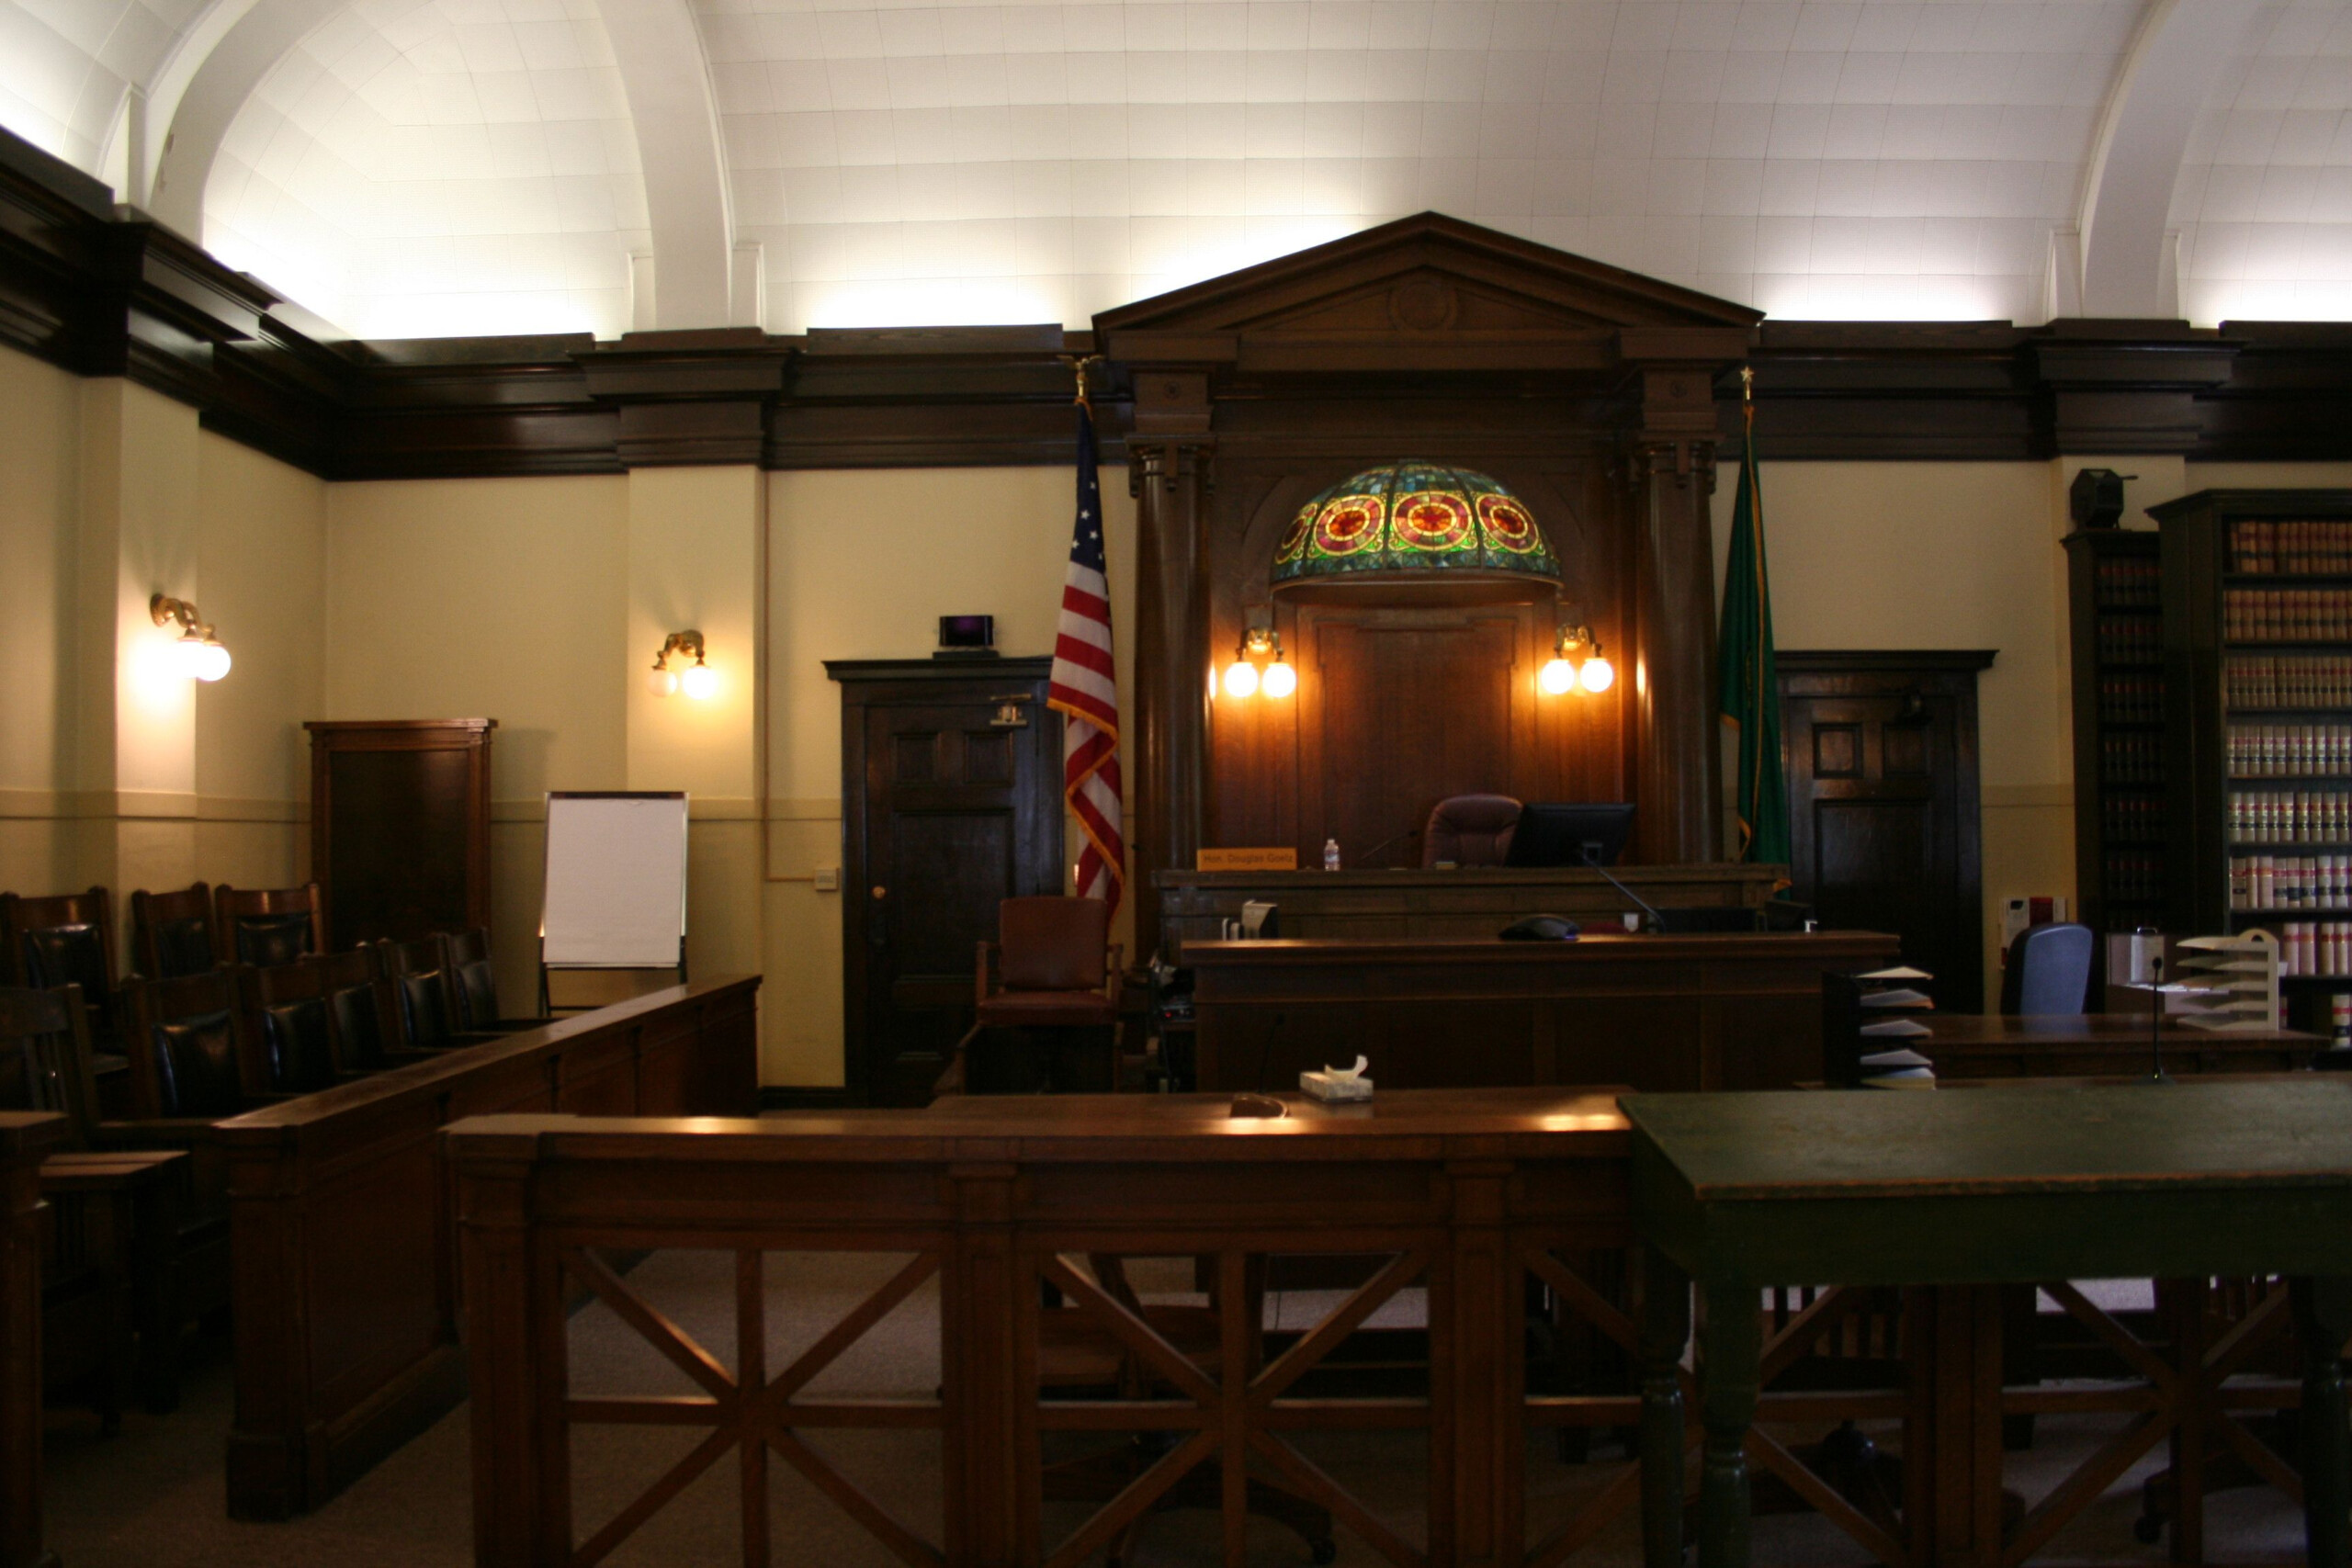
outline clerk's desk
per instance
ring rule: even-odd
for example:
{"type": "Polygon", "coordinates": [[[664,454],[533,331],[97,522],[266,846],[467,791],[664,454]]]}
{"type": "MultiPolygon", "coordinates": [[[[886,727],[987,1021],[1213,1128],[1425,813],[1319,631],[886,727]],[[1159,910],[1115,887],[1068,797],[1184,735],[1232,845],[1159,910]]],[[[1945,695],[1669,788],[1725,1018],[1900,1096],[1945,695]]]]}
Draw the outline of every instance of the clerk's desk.
{"type": "Polygon", "coordinates": [[[1878,932],[1634,935],[1597,931],[1571,943],[1430,937],[1182,942],[1180,962],[1194,973],[1196,1087],[1209,1092],[1296,1087],[1299,1071],[1366,1055],[1381,1089],[1464,1088],[1616,1082],[1645,1091],[1783,1088],[1822,1076],[1820,975],[1879,966],[1896,960],[1898,939],[1878,932]]]}
{"type": "MultiPolygon", "coordinates": [[[[1527,913],[1553,913],[1590,927],[1616,923],[1621,914],[1637,908],[1600,874],[1590,869],[1474,867],[1448,870],[1157,872],[1153,877],[1163,941],[1171,951],[1181,943],[1216,939],[1248,900],[1277,905],[1281,935],[1290,938],[1485,938],[1527,913]]],[[[1711,862],[1694,864],[1612,866],[1611,874],[1655,907],[1758,907],[1786,879],[1786,867],[1711,862]]]]}

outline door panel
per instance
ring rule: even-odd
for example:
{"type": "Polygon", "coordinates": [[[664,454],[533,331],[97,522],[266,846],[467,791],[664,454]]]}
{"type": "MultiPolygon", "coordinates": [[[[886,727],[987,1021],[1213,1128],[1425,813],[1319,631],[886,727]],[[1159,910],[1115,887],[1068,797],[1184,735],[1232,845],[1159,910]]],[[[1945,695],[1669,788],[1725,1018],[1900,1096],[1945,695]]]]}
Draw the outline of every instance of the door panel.
{"type": "Polygon", "coordinates": [[[1059,718],[1044,706],[1046,660],[1023,659],[965,671],[888,660],[831,666],[844,686],[845,1013],[852,1087],[870,1104],[922,1105],[971,1019],[975,948],[996,936],[998,905],[1008,897],[1060,891],[1059,718]],[[864,680],[849,671],[880,671],[864,680]]]}
{"type": "Polygon", "coordinates": [[[1942,1008],[1974,1012],[1984,1005],[1973,673],[1985,656],[1931,654],[1786,654],[1781,660],[1785,773],[1791,807],[1792,896],[1814,906],[1826,927],[1891,931],[1902,939],[1905,958],[1937,976],[1933,992],[1942,1008]]]}

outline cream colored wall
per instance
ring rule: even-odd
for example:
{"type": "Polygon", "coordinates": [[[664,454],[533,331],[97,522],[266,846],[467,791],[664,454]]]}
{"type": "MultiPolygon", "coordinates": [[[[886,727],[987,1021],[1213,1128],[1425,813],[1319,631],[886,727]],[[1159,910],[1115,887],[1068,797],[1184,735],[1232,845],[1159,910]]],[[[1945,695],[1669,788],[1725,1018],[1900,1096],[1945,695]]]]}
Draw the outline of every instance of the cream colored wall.
{"type": "MultiPolygon", "coordinates": [[[[2063,484],[2052,463],[1777,463],[1763,465],[1761,481],[1777,647],[1789,649],[1993,648],[1998,656],[1979,681],[1983,856],[1987,994],[1997,995],[1997,912],[2001,899],[2030,893],[2074,894],[2070,682],[2064,577],[2063,484]]],[[[1718,581],[1726,552],[1735,484],[1727,469],[1715,499],[1718,581]]]]}
{"type": "Polygon", "coordinates": [[[196,860],[205,879],[246,886],[289,886],[308,877],[308,739],[301,724],[323,713],[325,524],[328,486],[316,478],[213,433],[200,431],[197,453],[199,608],[220,630],[235,661],[228,678],[197,687],[196,860]]]}
{"type": "Polygon", "coordinates": [[[556,478],[360,482],[329,486],[326,505],[324,716],[335,720],[493,716],[493,944],[503,1006],[519,1012],[533,1005],[544,847],[543,794],[551,789],[619,789],[627,779],[626,684],[630,665],[650,660],[651,648],[633,655],[626,644],[628,480],[617,475],[556,478]]]}
{"type": "MultiPolygon", "coordinates": [[[[770,1021],[764,1073],[769,1082],[819,1086],[843,1082],[840,895],[814,890],[815,872],[842,864],[840,693],[824,671],[825,660],[925,657],[934,645],[939,615],[993,614],[999,649],[1009,656],[1051,653],[1074,518],[1073,472],[1069,468],[784,472],[769,478],[769,776],[765,1005],[770,1021]]],[[[1122,468],[1101,472],[1123,713],[1133,713],[1134,514],[1122,468]]]]}
{"type": "Polygon", "coordinates": [[[47,892],[71,886],[78,858],[59,816],[59,796],[72,788],[75,702],[74,689],[79,461],[78,382],[74,376],[12,350],[0,349],[0,581],[8,584],[8,612],[0,617],[0,668],[9,671],[0,709],[0,888],[47,892]]]}
{"type": "Polygon", "coordinates": [[[195,410],[117,378],[77,379],[15,353],[0,350],[0,576],[14,591],[0,652],[13,674],[0,709],[0,886],[41,895],[98,884],[113,888],[126,920],[130,890],[205,880],[279,886],[300,874],[299,720],[316,714],[322,654],[320,555],[325,486],[297,470],[200,430],[195,410]],[[158,591],[193,601],[237,659],[229,679],[202,686],[169,662],[170,632],[153,626],[147,599],[158,591]]]}

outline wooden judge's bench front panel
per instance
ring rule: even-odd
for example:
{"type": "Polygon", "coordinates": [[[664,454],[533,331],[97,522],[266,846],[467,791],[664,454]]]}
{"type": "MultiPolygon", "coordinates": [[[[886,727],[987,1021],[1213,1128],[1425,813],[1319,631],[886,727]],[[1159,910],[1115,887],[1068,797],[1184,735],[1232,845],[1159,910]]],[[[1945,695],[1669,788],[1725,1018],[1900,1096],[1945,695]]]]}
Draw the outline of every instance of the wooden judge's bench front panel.
{"type": "Polygon", "coordinates": [[[1680,935],[1590,935],[1574,942],[1420,939],[1185,942],[1182,960],[1194,974],[1196,1085],[1204,1092],[1295,1089],[1300,1072],[1367,1056],[1380,1089],[1618,1082],[1646,1091],[1782,1089],[1822,1077],[1820,976],[1894,963],[1899,942],[1892,934],[1849,932],[1680,935]]]}

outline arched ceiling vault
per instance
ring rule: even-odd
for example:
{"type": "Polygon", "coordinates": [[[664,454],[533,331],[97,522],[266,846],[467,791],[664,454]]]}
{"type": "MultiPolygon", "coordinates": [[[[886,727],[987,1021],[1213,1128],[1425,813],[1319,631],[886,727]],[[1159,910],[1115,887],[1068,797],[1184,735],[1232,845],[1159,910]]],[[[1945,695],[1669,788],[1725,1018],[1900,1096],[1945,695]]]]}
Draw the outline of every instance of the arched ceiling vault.
{"type": "Polygon", "coordinates": [[[2325,0],[1096,0],[1047,5],[828,0],[0,0],[0,124],[141,197],[158,216],[362,335],[664,327],[1087,320],[1096,310],[1428,207],[1793,317],[2043,319],[2048,314],[2352,317],[2352,7],[2325,0]]]}

